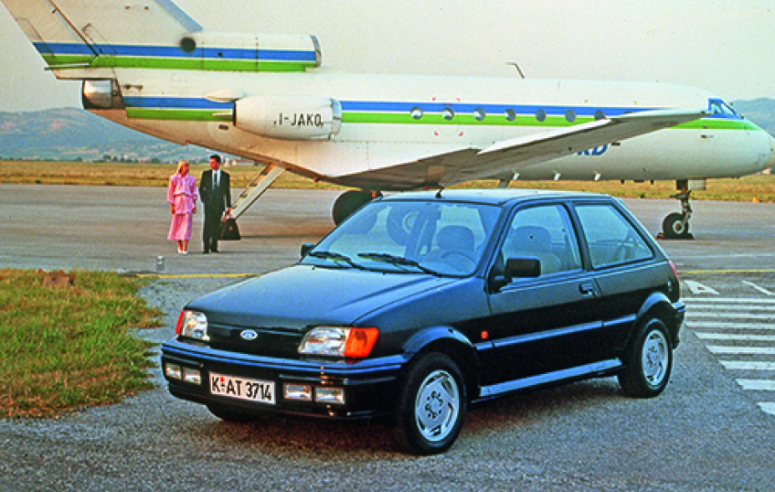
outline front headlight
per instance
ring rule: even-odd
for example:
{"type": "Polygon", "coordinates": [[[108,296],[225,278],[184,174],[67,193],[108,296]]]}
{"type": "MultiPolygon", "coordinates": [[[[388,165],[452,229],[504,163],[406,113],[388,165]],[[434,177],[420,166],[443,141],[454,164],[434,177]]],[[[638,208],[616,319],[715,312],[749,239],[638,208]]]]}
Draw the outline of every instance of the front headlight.
{"type": "Polygon", "coordinates": [[[206,342],[210,340],[210,339],[207,333],[208,324],[206,315],[195,311],[183,310],[180,316],[176,332],[181,336],[200,340],[206,342]]]}
{"type": "Polygon", "coordinates": [[[375,328],[324,327],[323,327],[317,327],[307,333],[304,337],[298,350],[301,355],[313,355],[332,356],[352,358],[363,358],[369,355],[377,339],[379,330],[375,328]]]}

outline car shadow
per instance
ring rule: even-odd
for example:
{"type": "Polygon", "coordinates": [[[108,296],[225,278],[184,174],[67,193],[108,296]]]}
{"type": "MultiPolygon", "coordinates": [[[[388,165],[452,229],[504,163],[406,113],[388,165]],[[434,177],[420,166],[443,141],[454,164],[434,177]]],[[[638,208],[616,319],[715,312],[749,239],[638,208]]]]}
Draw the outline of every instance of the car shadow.
{"type": "MultiPolygon", "coordinates": [[[[221,421],[213,417],[211,425],[197,426],[195,430],[203,441],[211,443],[211,447],[227,449],[229,453],[261,452],[317,455],[321,458],[333,452],[339,460],[351,453],[360,457],[367,452],[370,456],[394,459],[417,459],[398,446],[394,438],[392,421],[388,417],[359,421],[337,421],[291,416],[270,416],[248,423],[240,424],[221,421]]],[[[468,440],[493,433],[518,432],[549,419],[581,412],[598,411],[604,414],[611,405],[626,399],[614,379],[592,380],[559,387],[528,392],[478,404],[469,408],[459,440],[452,449],[464,450],[468,440]]]]}

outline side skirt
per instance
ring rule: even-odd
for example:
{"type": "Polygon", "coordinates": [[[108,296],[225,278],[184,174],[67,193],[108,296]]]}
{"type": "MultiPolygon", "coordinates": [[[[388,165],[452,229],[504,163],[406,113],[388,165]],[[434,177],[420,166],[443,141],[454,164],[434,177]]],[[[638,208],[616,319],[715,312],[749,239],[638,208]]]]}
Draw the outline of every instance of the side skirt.
{"type": "Polygon", "coordinates": [[[479,398],[475,399],[472,403],[476,403],[492,399],[510,393],[543,386],[547,386],[560,383],[609,375],[624,367],[620,359],[611,359],[549,373],[481,387],[479,398]]]}

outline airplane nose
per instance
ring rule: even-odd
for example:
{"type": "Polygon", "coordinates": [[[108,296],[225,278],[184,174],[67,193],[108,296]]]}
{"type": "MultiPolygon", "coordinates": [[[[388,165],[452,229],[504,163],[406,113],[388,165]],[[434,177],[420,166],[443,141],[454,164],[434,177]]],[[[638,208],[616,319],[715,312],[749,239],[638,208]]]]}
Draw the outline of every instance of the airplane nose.
{"type": "Polygon", "coordinates": [[[775,138],[771,135],[769,135],[769,139],[770,151],[769,159],[766,168],[771,168],[775,167],[775,138]]]}

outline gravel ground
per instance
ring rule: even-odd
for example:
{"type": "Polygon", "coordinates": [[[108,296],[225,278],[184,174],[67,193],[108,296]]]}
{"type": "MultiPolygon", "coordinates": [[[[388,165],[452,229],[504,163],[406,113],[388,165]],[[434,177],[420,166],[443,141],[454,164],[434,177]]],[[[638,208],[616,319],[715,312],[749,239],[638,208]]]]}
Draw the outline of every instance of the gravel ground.
{"type": "MultiPolygon", "coordinates": [[[[641,400],[624,397],[614,379],[607,378],[505,398],[469,411],[459,441],[445,455],[420,458],[404,454],[393,446],[390,425],[385,421],[346,423],[280,418],[242,425],[222,423],[201,406],[170,397],[157,367],[152,374],[159,386],[115,405],[91,408],[46,420],[0,419],[0,491],[215,490],[467,490],[702,491],[775,490],[775,421],[759,409],[690,330],[685,330],[670,386],[659,399],[641,400]]],[[[266,206],[241,222],[247,237],[238,244],[225,245],[223,255],[175,257],[164,237],[166,210],[158,189],[104,189],[0,185],[2,196],[0,266],[35,268],[88,268],[129,271],[152,271],[157,254],[167,254],[166,278],[149,281],[140,294],[165,312],[165,327],[138,331],[138,335],[160,343],[172,336],[180,309],[192,298],[232,282],[235,278],[182,277],[186,274],[259,273],[293,262],[301,242],[318,238],[332,227],[327,216],[332,196],[330,192],[271,192],[266,206]],[[62,204],[78,214],[62,214],[62,204]]],[[[696,243],[666,243],[666,250],[686,268],[773,267],[769,223],[775,206],[697,204],[696,243]]],[[[673,202],[630,202],[647,225],[660,222],[653,216],[673,207],[673,202]]],[[[733,295],[740,286],[731,275],[724,277],[724,295],[733,295]]],[[[759,280],[769,282],[772,274],[762,273],[759,280]]],[[[701,273],[691,278],[705,281],[701,273]]]]}

